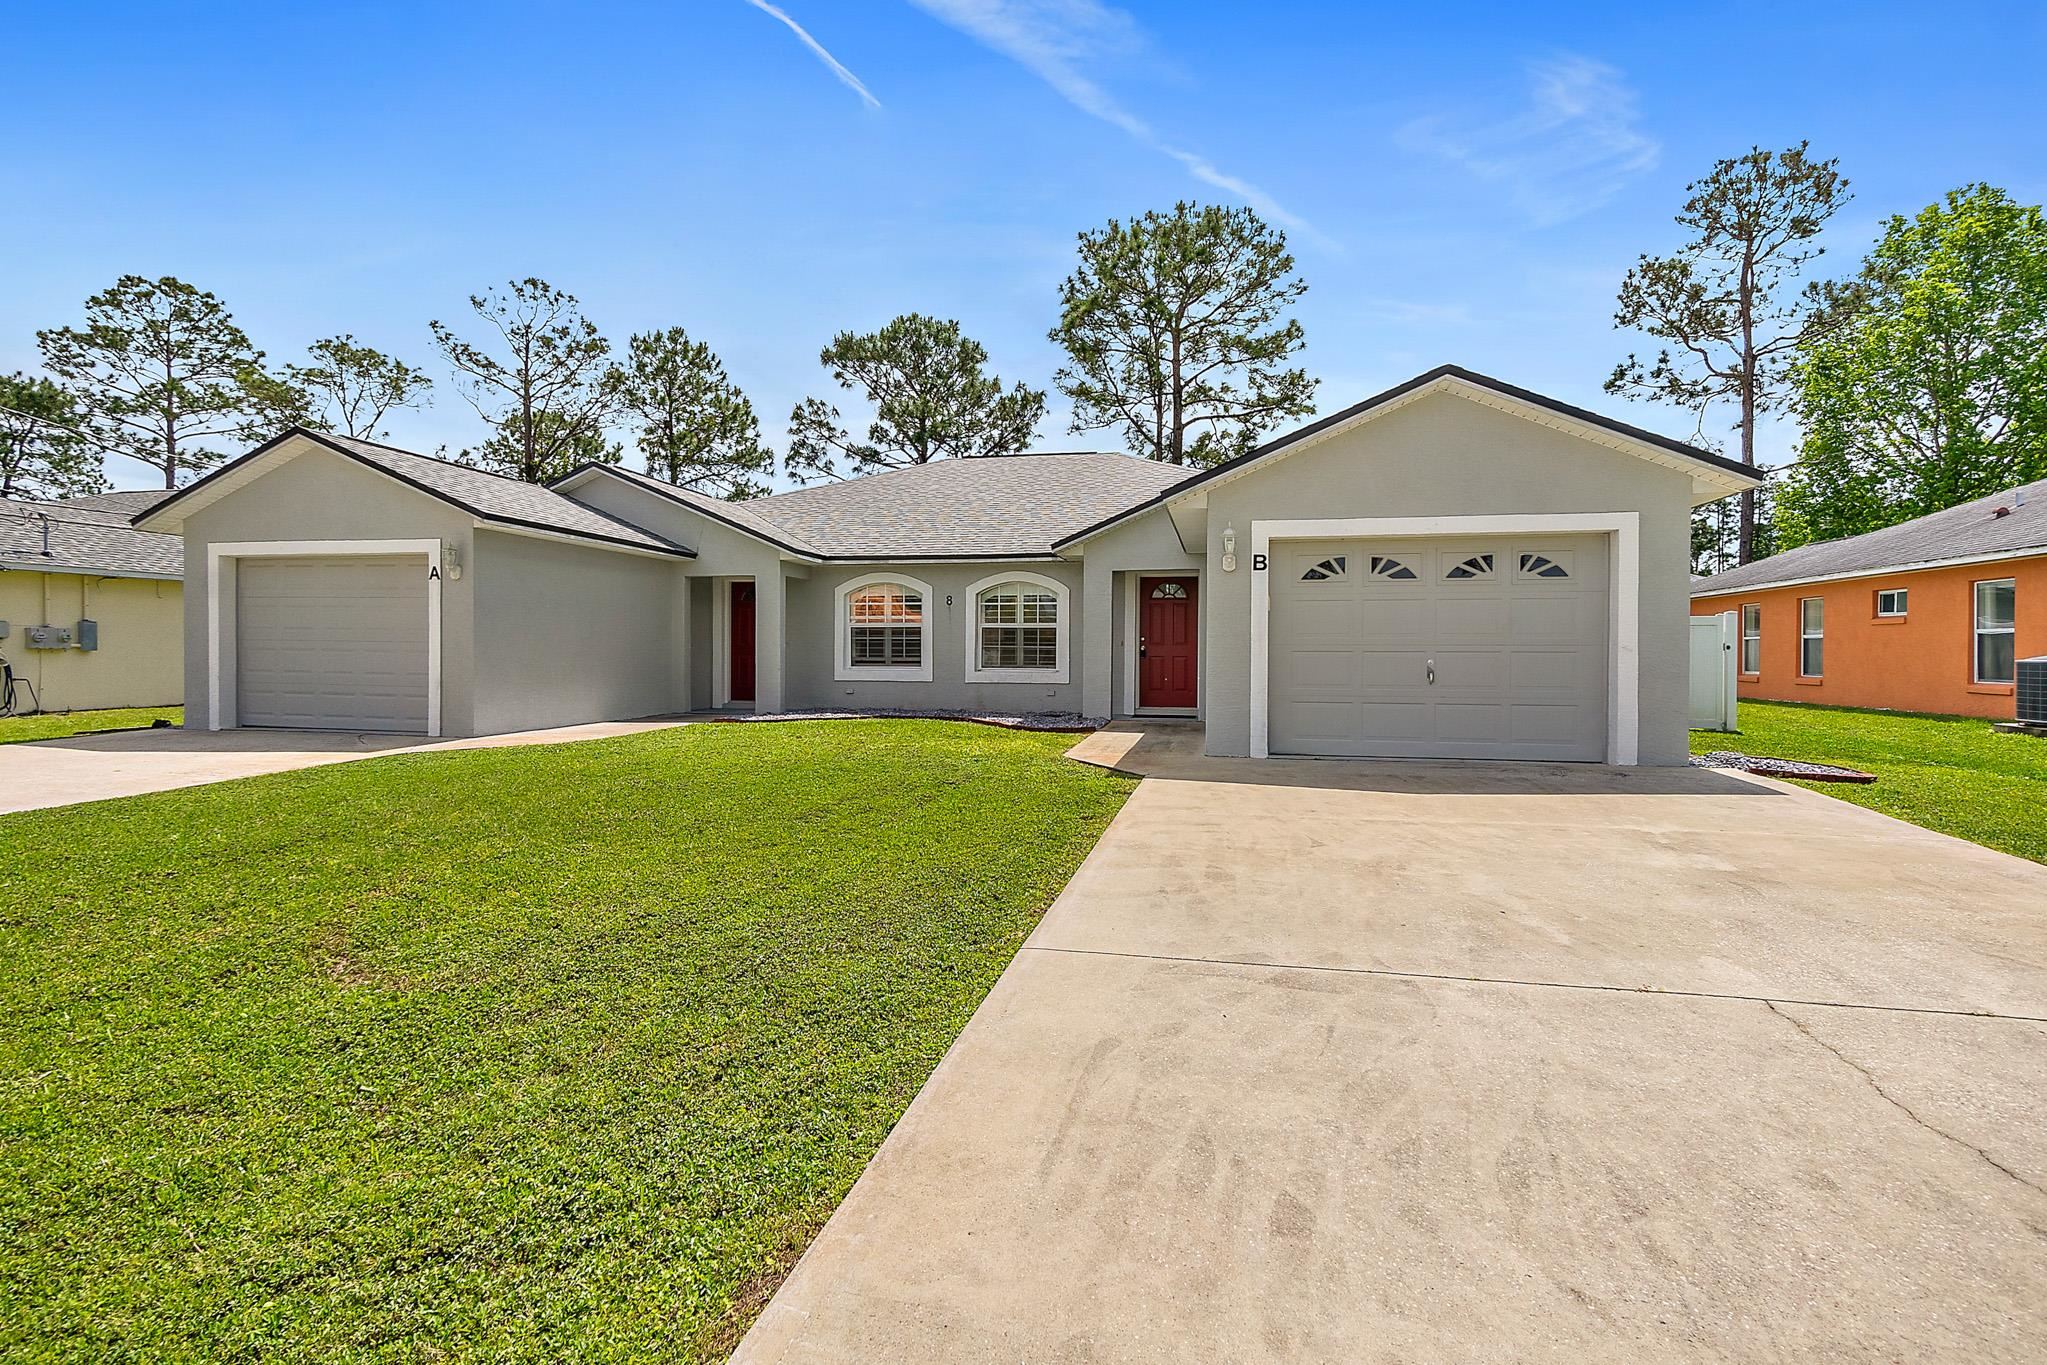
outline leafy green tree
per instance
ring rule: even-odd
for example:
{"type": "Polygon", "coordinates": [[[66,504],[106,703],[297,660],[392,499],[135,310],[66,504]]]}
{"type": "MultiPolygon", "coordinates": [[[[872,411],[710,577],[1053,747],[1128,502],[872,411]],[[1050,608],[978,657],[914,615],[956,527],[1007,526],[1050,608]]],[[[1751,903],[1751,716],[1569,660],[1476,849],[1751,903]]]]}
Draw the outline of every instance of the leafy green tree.
{"type": "Polygon", "coordinates": [[[631,336],[625,362],[610,379],[622,410],[638,429],[637,443],[649,473],[677,485],[736,500],[762,496],[770,490],[766,480],[773,470],[773,453],[761,442],[759,425],[750,401],[728,377],[720,361],[707,345],[692,341],[681,327],[631,336]]]}
{"type": "Polygon", "coordinates": [[[622,450],[605,439],[604,428],[616,405],[610,382],[610,345],[582,313],[574,296],[530,276],[469,300],[474,312],[498,334],[494,350],[462,339],[440,320],[429,323],[435,343],[460,378],[461,392],[494,432],[482,446],[460,452],[456,458],[529,482],[544,483],[593,458],[616,463],[622,450]]]}
{"type": "Polygon", "coordinates": [[[100,491],[105,485],[102,457],[78,428],[79,418],[70,395],[51,380],[19,372],[0,378],[0,496],[50,499],[100,491]]]}
{"type": "MultiPolygon", "coordinates": [[[[1710,408],[1727,401],[1735,405],[1740,460],[1754,468],[1757,421],[1784,402],[1793,352],[1834,325],[1852,300],[1853,288],[1815,280],[1796,286],[1806,267],[1825,250],[1814,241],[1828,219],[1851,198],[1836,161],[1814,161],[1803,143],[1777,154],[1757,147],[1741,157],[1719,160],[1706,177],[1687,186],[1690,196],[1675,220],[1694,235],[1672,255],[1640,257],[1619,288],[1615,326],[1639,330],[1668,344],[1649,361],[1630,353],[1604,383],[1607,393],[1670,403],[1693,411],[1702,431],[1710,408]]],[[[1757,558],[1757,497],[1752,491],[1741,496],[1737,557],[1741,564],[1757,558]]]]}
{"type": "Polygon", "coordinates": [[[379,440],[384,419],[395,409],[419,407],[429,401],[430,380],[424,373],[391,356],[357,343],[351,334],[317,340],[308,347],[310,365],[287,365],[284,372],[293,386],[304,395],[311,423],[357,439],[379,440]]]}
{"type": "Polygon", "coordinates": [[[129,457],[159,472],[167,489],[220,461],[232,446],[263,439],[266,425],[290,406],[289,387],[263,370],[263,357],[217,297],[169,276],[153,281],[130,274],[87,301],[85,327],[45,330],[37,334],[46,369],[72,393],[83,434],[100,450],[129,457]]]}
{"type": "Polygon", "coordinates": [[[1787,478],[1781,515],[1788,544],[1876,530],[2047,476],[2047,220],[2039,206],[2016,204],[2003,190],[1978,184],[1954,190],[1913,217],[1890,218],[1860,273],[1861,295],[1841,327],[1809,342],[1798,352],[1796,405],[1806,429],[1799,459],[1787,478]]]}
{"type": "Polygon", "coordinates": [[[1260,433],[1311,411],[1316,381],[1285,363],[1305,345],[1300,322],[1282,317],[1306,293],[1281,231],[1265,224],[1252,210],[1181,203],[1169,215],[1153,211],[1127,223],[1117,220],[1079,237],[1080,266],[1060,287],[1061,319],[1049,334],[1070,356],[1054,383],[1073,403],[1072,431],[1117,427],[1134,452],[1174,464],[1211,465],[1250,449],[1260,433]]]}
{"type": "Polygon", "coordinates": [[[840,332],[819,356],[841,388],[860,390],[876,414],[861,440],[849,431],[838,409],[820,398],[807,398],[792,411],[787,468],[798,481],[837,476],[836,456],[847,457],[855,474],[923,464],[939,458],[1000,454],[1017,450],[1029,444],[1045,414],[1046,394],[1018,383],[1005,391],[999,377],[983,374],[989,355],[980,344],[962,334],[959,323],[913,313],[900,316],[872,334],[840,332]]]}

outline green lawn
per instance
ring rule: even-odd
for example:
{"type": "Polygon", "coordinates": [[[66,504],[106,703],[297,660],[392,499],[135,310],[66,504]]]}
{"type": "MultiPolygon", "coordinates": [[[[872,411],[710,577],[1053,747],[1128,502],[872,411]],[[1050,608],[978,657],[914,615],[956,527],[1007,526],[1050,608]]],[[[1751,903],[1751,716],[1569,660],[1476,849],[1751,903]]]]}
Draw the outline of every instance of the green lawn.
{"type": "Polygon", "coordinates": [[[693,1360],[721,1358],[850,1184],[1134,784],[1059,756],[1073,738],[921,720],[696,726],[575,745],[401,756],[0,819],[0,1359],[14,1360],[693,1360]]]}
{"type": "Polygon", "coordinates": [[[1929,828],[2047,863],[2047,739],[1994,732],[1987,720],[1743,700],[1739,709],[1740,734],[1693,731],[1692,751],[1727,750],[1763,756],[1846,765],[1878,776],[1875,785],[1800,784],[1929,828]]]}
{"type": "Polygon", "coordinates": [[[57,713],[0,718],[0,744],[57,738],[98,731],[150,727],[159,719],[174,725],[182,723],[182,707],[157,707],[153,708],[124,708],[57,713]]]}

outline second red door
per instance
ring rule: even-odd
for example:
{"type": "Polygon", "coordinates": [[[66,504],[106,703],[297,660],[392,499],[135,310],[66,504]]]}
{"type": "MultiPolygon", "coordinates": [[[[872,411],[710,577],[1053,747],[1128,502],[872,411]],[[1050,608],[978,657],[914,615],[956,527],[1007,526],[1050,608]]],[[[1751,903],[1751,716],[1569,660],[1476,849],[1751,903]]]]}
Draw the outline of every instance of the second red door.
{"type": "Polygon", "coordinates": [[[1191,709],[1197,706],[1197,664],[1198,618],[1196,607],[1198,580],[1193,578],[1144,578],[1139,579],[1139,674],[1137,704],[1141,708],[1191,709]]]}

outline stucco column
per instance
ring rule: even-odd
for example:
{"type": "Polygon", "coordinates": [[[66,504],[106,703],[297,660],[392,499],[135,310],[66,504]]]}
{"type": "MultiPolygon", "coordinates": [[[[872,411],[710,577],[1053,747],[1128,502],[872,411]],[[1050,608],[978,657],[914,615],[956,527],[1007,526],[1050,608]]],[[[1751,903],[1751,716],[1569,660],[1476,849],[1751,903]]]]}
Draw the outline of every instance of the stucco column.
{"type": "Polygon", "coordinates": [[[756,711],[763,714],[784,710],[784,679],[786,582],[781,564],[778,560],[757,577],[755,617],[756,637],[756,711]]]}
{"type": "Polygon", "coordinates": [[[693,580],[683,566],[678,565],[671,574],[670,657],[671,675],[669,685],[672,709],[679,713],[692,709],[691,686],[691,646],[690,611],[693,580]]]}
{"type": "Polygon", "coordinates": [[[1084,557],[1080,629],[1081,711],[1087,717],[1106,718],[1113,715],[1113,643],[1114,571],[1110,563],[1098,555],[1084,557]]]}

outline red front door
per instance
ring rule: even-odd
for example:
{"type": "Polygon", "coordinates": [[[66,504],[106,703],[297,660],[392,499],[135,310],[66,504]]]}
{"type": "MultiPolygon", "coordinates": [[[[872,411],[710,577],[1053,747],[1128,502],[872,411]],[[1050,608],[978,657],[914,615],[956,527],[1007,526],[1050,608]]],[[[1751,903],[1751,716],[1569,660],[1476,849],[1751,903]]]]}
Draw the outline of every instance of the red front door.
{"type": "Polygon", "coordinates": [[[730,701],[752,703],[755,699],[756,660],[755,609],[755,584],[751,582],[731,583],[730,615],[730,701]]]}
{"type": "Polygon", "coordinates": [[[1139,578],[1139,676],[1137,705],[1141,708],[1194,708],[1197,704],[1197,660],[1198,618],[1196,607],[1198,580],[1194,578],[1145,578],[1139,578]]]}

